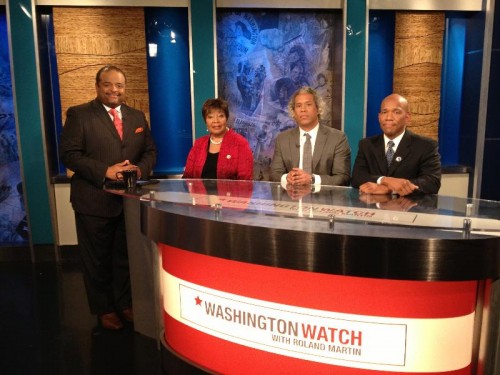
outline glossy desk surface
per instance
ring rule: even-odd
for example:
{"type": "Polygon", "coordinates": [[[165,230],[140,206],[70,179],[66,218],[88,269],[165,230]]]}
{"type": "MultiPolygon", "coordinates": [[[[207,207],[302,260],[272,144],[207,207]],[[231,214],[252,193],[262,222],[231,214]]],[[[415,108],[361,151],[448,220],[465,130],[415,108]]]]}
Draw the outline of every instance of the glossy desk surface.
{"type": "Polygon", "coordinates": [[[420,195],[407,197],[360,195],[356,188],[323,186],[317,191],[286,191],[280,184],[267,182],[218,180],[162,180],[158,185],[144,186],[139,192],[129,194],[139,196],[142,201],[142,232],[153,240],[192,251],[234,260],[307,271],[367,277],[415,280],[466,280],[496,278],[500,276],[500,202],[429,195],[420,195]]]}

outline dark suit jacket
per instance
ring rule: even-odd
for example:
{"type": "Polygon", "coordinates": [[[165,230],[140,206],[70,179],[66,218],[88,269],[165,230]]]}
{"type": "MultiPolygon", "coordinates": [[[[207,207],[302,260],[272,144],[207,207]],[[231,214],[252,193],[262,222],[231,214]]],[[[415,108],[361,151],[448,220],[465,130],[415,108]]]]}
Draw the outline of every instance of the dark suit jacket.
{"type": "Polygon", "coordinates": [[[357,188],[365,182],[376,182],[379,177],[384,176],[409,179],[413,184],[418,186],[420,192],[432,194],[436,194],[439,190],[441,183],[441,171],[440,156],[438,152],[438,146],[437,142],[429,138],[414,134],[407,129],[397,149],[390,167],[388,169],[385,154],[385,146],[383,134],[363,139],[359,143],[359,147],[353,170],[352,181],[352,186],[357,188]]]}
{"type": "MultiPolygon", "coordinates": [[[[313,174],[320,175],[322,185],[348,185],[350,177],[350,161],[351,151],[346,137],[344,133],[336,129],[320,125],[315,144],[313,155],[313,174]]],[[[300,153],[300,129],[297,127],[278,134],[276,140],[270,175],[272,181],[280,181],[283,174],[287,173],[295,167],[299,167],[300,153]]]]}
{"type": "Polygon", "coordinates": [[[71,202],[75,211],[83,214],[104,217],[113,217],[121,213],[122,207],[122,197],[104,192],[103,185],[107,168],[112,165],[127,160],[139,167],[143,178],[149,176],[156,161],[156,149],[144,113],[123,104],[121,108],[123,127],[123,142],[120,138],[109,115],[100,101],[94,100],[88,103],[69,108],[67,112],[67,117],[61,137],[60,150],[62,160],[66,167],[75,172],[71,179],[71,202]]]}

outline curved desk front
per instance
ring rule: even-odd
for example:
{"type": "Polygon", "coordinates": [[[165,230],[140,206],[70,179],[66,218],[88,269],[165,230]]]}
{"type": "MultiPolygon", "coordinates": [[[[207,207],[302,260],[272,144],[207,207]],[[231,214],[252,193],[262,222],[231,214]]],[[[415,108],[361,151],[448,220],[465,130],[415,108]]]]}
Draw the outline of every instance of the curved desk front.
{"type": "Polygon", "coordinates": [[[165,372],[185,374],[187,370],[231,374],[311,373],[318,374],[470,374],[487,373],[492,332],[488,322],[492,281],[500,276],[500,203],[437,196],[399,197],[359,196],[357,189],[323,186],[317,192],[287,191],[275,183],[216,180],[165,180],[152,193],[141,196],[141,232],[158,244],[160,255],[164,338],[163,343],[165,372]]]}

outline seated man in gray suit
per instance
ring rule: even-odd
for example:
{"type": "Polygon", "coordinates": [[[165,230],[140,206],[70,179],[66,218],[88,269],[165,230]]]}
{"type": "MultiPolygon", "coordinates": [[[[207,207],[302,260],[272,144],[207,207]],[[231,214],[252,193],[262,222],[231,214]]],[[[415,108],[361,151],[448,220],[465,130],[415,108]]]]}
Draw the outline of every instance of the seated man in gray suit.
{"type": "Polygon", "coordinates": [[[399,94],[391,94],[382,101],[378,118],[383,134],[363,139],[359,142],[359,148],[353,170],[352,186],[358,188],[362,193],[377,194],[397,194],[404,196],[416,192],[431,194],[436,194],[439,190],[441,183],[441,166],[437,142],[429,138],[417,135],[406,129],[411,117],[407,100],[399,94]]]}
{"type": "Polygon", "coordinates": [[[350,159],[351,151],[345,134],[339,130],[318,124],[322,109],[322,101],[311,87],[303,87],[295,92],[290,99],[288,107],[289,114],[296,122],[298,127],[283,132],[277,136],[270,174],[271,181],[281,181],[282,185],[348,185],[350,178],[350,159]]]}

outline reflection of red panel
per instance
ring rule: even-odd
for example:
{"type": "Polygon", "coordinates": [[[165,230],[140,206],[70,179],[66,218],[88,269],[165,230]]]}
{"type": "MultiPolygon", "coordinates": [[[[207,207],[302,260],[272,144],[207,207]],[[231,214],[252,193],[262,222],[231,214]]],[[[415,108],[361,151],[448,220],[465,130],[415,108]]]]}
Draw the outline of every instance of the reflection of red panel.
{"type": "MultiPolygon", "coordinates": [[[[253,191],[253,181],[241,180],[236,181],[232,180],[216,180],[217,191],[217,195],[222,196],[229,196],[245,198],[251,198],[253,191]]],[[[189,193],[200,194],[213,194],[216,192],[208,192],[203,180],[199,179],[187,179],[189,193]]]]}
{"type": "Polygon", "coordinates": [[[207,195],[214,194],[221,197],[245,198],[238,201],[243,202],[241,208],[237,209],[246,209],[247,207],[253,192],[253,181],[243,180],[234,181],[234,180],[216,180],[217,192],[208,192],[203,180],[199,179],[187,179],[189,193],[194,194],[207,195]]]}
{"type": "MultiPolygon", "coordinates": [[[[374,279],[340,276],[282,269],[226,260],[183,250],[160,244],[164,270],[172,275],[195,284],[234,294],[271,302],[320,310],[369,316],[436,319],[468,315],[475,310],[477,282],[422,282],[374,279]]],[[[354,369],[297,359],[246,347],[205,334],[178,322],[165,313],[165,339],[172,349],[202,366],[221,373],[271,373],[273,368],[276,373],[316,373],[357,374],[408,374],[408,372],[388,372],[354,369]]],[[[445,373],[449,375],[470,374],[472,369],[468,368],[445,373]]]]}

